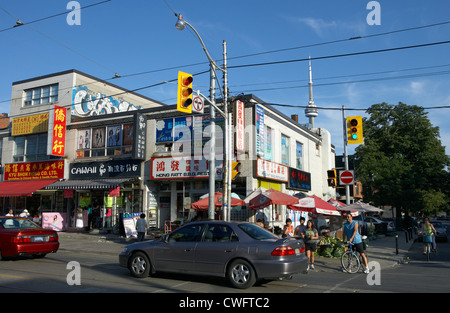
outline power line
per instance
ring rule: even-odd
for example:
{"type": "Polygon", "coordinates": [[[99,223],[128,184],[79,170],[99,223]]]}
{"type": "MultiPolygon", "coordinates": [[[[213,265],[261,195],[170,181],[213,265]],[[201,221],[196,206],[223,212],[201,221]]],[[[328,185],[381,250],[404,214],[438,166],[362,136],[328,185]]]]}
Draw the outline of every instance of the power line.
{"type": "MultiPolygon", "coordinates": [[[[57,17],[63,15],[67,15],[67,11],[59,13],[53,15],[37,19],[29,22],[25,22],[21,21],[22,22],[11,27],[0,30],[0,32],[11,30],[20,26],[27,25],[28,25],[46,20],[57,17]]],[[[80,7],[80,10],[86,9],[92,7],[113,1],[114,0],[106,0],[96,3],[80,7]]],[[[4,9],[5,8],[0,7],[0,9],[4,11],[5,13],[14,18],[9,12],[4,9]]]]}

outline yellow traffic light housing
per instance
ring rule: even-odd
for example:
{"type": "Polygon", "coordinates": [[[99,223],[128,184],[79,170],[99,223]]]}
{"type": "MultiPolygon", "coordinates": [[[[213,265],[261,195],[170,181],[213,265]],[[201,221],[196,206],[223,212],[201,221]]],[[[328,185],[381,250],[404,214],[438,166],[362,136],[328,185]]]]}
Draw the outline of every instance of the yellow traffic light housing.
{"type": "Polygon", "coordinates": [[[231,171],[231,176],[232,180],[239,174],[239,170],[238,168],[239,162],[233,161],[232,160],[231,171]]]}
{"type": "Polygon", "coordinates": [[[327,182],[329,187],[333,187],[333,188],[337,187],[337,179],[336,170],[327,170],[327,177],[328,175],[327,182]]]}
{"type": "Polygon", "coordinates": [[[363,142],[363,128],[362,117],[360,116],[352,116],[346,118],[347,124],[347,140],[348,144],[362,144],[363,142]]]}
{"type": "Polygon", "coordinates": [[[180,71],[178,74],[178,79],[177,102],[177,111],[188,113],[192,113],[192,95],[193,91],[192,87],[193,77],[191,74],[185,73],[180,71]]]}

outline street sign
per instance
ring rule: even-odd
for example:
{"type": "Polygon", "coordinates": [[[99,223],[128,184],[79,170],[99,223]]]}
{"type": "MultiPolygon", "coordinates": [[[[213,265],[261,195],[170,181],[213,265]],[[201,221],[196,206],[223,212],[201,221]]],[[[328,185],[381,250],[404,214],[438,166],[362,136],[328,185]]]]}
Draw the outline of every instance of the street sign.
{"type": "Polygon", "coordinates": [[[339,181],[340,185],[350,185],[354,184],[354,171],[352,170],[342,170],[344,171],[339,171],[339,181]]]}
{"type": "Polygon", "coordinates": [[[204,113],[204,100],[199,96],[195,96],[197,97],[194,97],[192,105],[192,112],[197,113],[204,113]]]}

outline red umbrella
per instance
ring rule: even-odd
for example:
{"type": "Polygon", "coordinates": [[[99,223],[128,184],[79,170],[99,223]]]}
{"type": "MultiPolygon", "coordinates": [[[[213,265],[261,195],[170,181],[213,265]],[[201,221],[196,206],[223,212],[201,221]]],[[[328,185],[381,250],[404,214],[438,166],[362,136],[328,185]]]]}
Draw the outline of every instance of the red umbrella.
{"type": "Polygon", "coordinates": [[[325,215],[330,215],[341,216],[341,214],[336,208],[336,207],[314,195],[300,199],[299,199],[298,203],[293,205],[288,205],[288,208],[293,210],[310,212],[325,215]]]}
{"type": "MultiPolygon", "coordinates": [[[[209,207],[209,197],[204,197],[206,198],[201,199],[198,201],[191,204],[191,208],[195,209],[204,210],[208,209],[209,207]]],[[[214,196],[215,207],[222,207],[223,201],[223,194],[219,192],[216,192],[214,196]]],[[[231,198],[231,205],[232,207],[239,206],[245,206],[245,201],[232,197],[231,198]]]]}
{"type": "Polygon", "coordinates": [[[251,199],[249,203],[249,207],[256,210],[266,207],[273,204],[286,205],[292,205],[299,202],[298,198],[273,189],[268,190],[263,192],[252,199],[251,199]]]}

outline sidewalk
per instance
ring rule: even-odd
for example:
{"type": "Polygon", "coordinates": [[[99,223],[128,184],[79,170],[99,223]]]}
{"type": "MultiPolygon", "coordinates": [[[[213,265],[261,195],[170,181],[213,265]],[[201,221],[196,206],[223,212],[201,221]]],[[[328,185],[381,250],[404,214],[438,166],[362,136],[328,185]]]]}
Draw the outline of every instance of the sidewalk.
{"type": "MultiPolygon", "coordinates": [[[[100,234],[97,229],[89,233],[59,232],[60,251],[70,251],[76,253],[93,253],[117,257],[124,247],[138,241],[134,238],[125,238],[112,234],[100,234]]],[[[406,242],[406,237],[404,232],[400,231],[398,234],[398,254],[396,254],[396,235],[382,236],[369,242],[369,246],[367,250],[368,260],[378,262],[383,270],[408,261],[405,258],[416,237],[406,242]]],[[[316,252],[315,261],[315,271],[322,271],[326,272],[341,271],[340,258],[335,258],[319,257],[316,252]]],[[[153,236],[147,235],[145,240],[152,240],[153,236]]]]}

